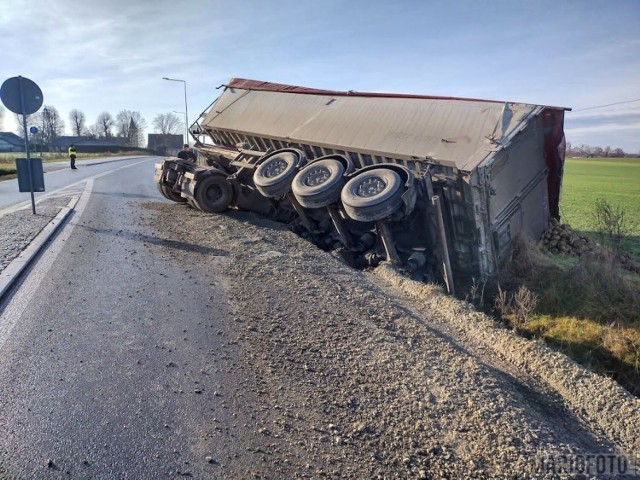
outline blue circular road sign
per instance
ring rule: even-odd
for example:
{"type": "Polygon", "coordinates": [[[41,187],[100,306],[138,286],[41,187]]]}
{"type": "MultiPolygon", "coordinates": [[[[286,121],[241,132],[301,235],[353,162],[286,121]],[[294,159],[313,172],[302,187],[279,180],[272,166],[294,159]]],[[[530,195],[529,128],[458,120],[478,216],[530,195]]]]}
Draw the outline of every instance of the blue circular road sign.
{"type": "Polygon", "coordinates": [[[32,80],[19,76],[6,79],[0,88],[0,98],[6,107],[11,111],[17,114],[28,115],[34,113],[39,110],[43,103],[43,95],[41,89],[32,80]]]}

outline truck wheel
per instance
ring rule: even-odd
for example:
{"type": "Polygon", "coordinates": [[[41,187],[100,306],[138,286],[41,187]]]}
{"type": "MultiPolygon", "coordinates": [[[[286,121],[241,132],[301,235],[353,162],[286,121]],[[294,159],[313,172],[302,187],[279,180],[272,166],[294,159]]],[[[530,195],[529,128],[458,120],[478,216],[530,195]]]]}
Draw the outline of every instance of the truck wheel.
{"type": "Polygon", "coordinates": [[[167,185],[163,184],[158,184],[158,188],[164,196],[168,199],[178,203],[185,203],[186,199],[180,196],[180,194],[173,191],[172,188],[167,185]]]}
{"type": "Polygon", "coordinates": [[[165,192],[164,189],[164,185],[161,183],[156,183],[157,188],[160,194],[164,197],[168,199],[170,199],[169,198],[165,192]]]}
{"type": "Polygon", "coordinates": [[[402,205],[402,197],[403,191],[401,178],[395,171],[385,168],[380,168],[367,171],[349,180],[342,190],[341,197],[344,209],[348,216],[355,220],[362,221],[374,221],[382,219],[392,214],[402,205]]]}
{"type": "Polygon", "coordinates": [[[315,162],[307,166],[299,172],[295,177],[292,184],[292,190],[300,205],[307,208],[320,208],[325,207],[339,200],[340,198],[340,192],[344,184],[344,173],[345,169],[343,164],[337,160],[333,159],[327,159],[315,162]]]}
{"type": "Polygon", "coordinates": [[[295,153],[292,151],[285,151],[280,153],[276,153],[265,160],[259,165],[254,173],[253,180],[258,191],[264,196],[268,198],[282,197],[291,191],[291,185],[293,178],[297,172],[297,168],[300,162],[301,152],[295,153]]]}
{"type": "Polygon", "coordinates": [[[200,210],[211,213],[220,213],[227,209],[232,199],[232,187],[223,175],[213,174],[205,177],[196,183],[196,189],[194,197],[195,202],[200,210]]]}

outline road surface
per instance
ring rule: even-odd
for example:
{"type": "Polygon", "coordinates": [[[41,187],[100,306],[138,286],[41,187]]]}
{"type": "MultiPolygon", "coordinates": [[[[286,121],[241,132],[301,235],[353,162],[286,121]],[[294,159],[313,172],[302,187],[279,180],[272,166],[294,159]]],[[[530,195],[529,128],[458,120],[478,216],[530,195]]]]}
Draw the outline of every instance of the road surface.
{"type": "Polygon", "coordinates": [[[494,326],[483,315],[421,283],[398,290],[381,267],[375,272],[355,271],[331,254],[315,248],[279,224],[238,211],[212,216],[161,198],[152,182],[154,159],[146,159],[88,180],[74,214],[0,312],[0,479],[8,479],[319,478],[558,478],[546,462],[561,455],[579,459],[589,454],[637,453],[639,402],[609,380],[590,373],[560,355],[494,326]]]}
{"type": "MultiPolygon", "coordinates": [[[[212,274],[193,265],[165,262],[165,250],[188,249],[208,255],[224,255],[223,251],[167,242],[141,227],[139,203],[161,199],[152,182],[154,158],[93,180],[69,224],[63,229],[0,315],[0,478],[18,479],[55,478],[114,478],[153,479],[189,475],[204,479],[224,458],[246,453],[245,444],[240,446],[226,420],[229,416],[226,378],[217,375],[214,356],[229,354],[221,321],[228,308],[212,274]]],[[[93,175],[106,165],[62,174],[61,186],[74,175],[93,175]]]]}
{"type": "MultiPolygon", "coordinates": [[[[53,194],[57,191],[92,177],[141,160],[141,157],[107,157],[95,159],[77,161],[77,170],[70,170],[68,162],[60,162],[44,163],[43,167],[45,174],[44,178],[46,191],[34,194],[36,200],[53,194]]],[[[17,179],[0,181],[0,215],[6,210],[30,203],[30,192],[19,192],[17,179]]]]}

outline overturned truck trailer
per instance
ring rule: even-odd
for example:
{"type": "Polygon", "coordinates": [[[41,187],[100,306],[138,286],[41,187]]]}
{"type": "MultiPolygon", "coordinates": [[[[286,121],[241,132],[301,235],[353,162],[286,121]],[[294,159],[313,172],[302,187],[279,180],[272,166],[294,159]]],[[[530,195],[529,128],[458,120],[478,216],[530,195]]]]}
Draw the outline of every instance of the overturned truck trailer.
{"type": "Polygon", "coordinates": [[[220,212],[229,207],[255,211],[289,223],[293,230],[326,249],[340,248],[355,265],[367,266],[386,259],[429,281],[443,281],[453,291],[453,280],[464,282],[495,276],[518,234],[537,239],[548,226],[551,217],[558,217],[558,204],[564,159],[564,108],[488,100],[410,95],[331,91],[234,78],[223,87],[222,93],[189,129],[206,164],[194,165],[173,158],[156,165],[156,182],[164,197],[210,212],[220,212]]]}

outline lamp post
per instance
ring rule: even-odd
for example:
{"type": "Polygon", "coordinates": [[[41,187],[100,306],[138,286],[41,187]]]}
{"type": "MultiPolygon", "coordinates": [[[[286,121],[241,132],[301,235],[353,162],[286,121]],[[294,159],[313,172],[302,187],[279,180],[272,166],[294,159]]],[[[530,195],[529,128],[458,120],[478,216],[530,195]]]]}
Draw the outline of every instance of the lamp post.
{"type": "Polygon", "coordinates": [[[185,143],[188,144],[189,142],[188,127],[189,129],[188,118],[187,97],[187,93],[186,80],[169,78],[167,77],[161,77],[165,80],[169,81],[182,82],[184,86],[185,116],[185,143]]]}

